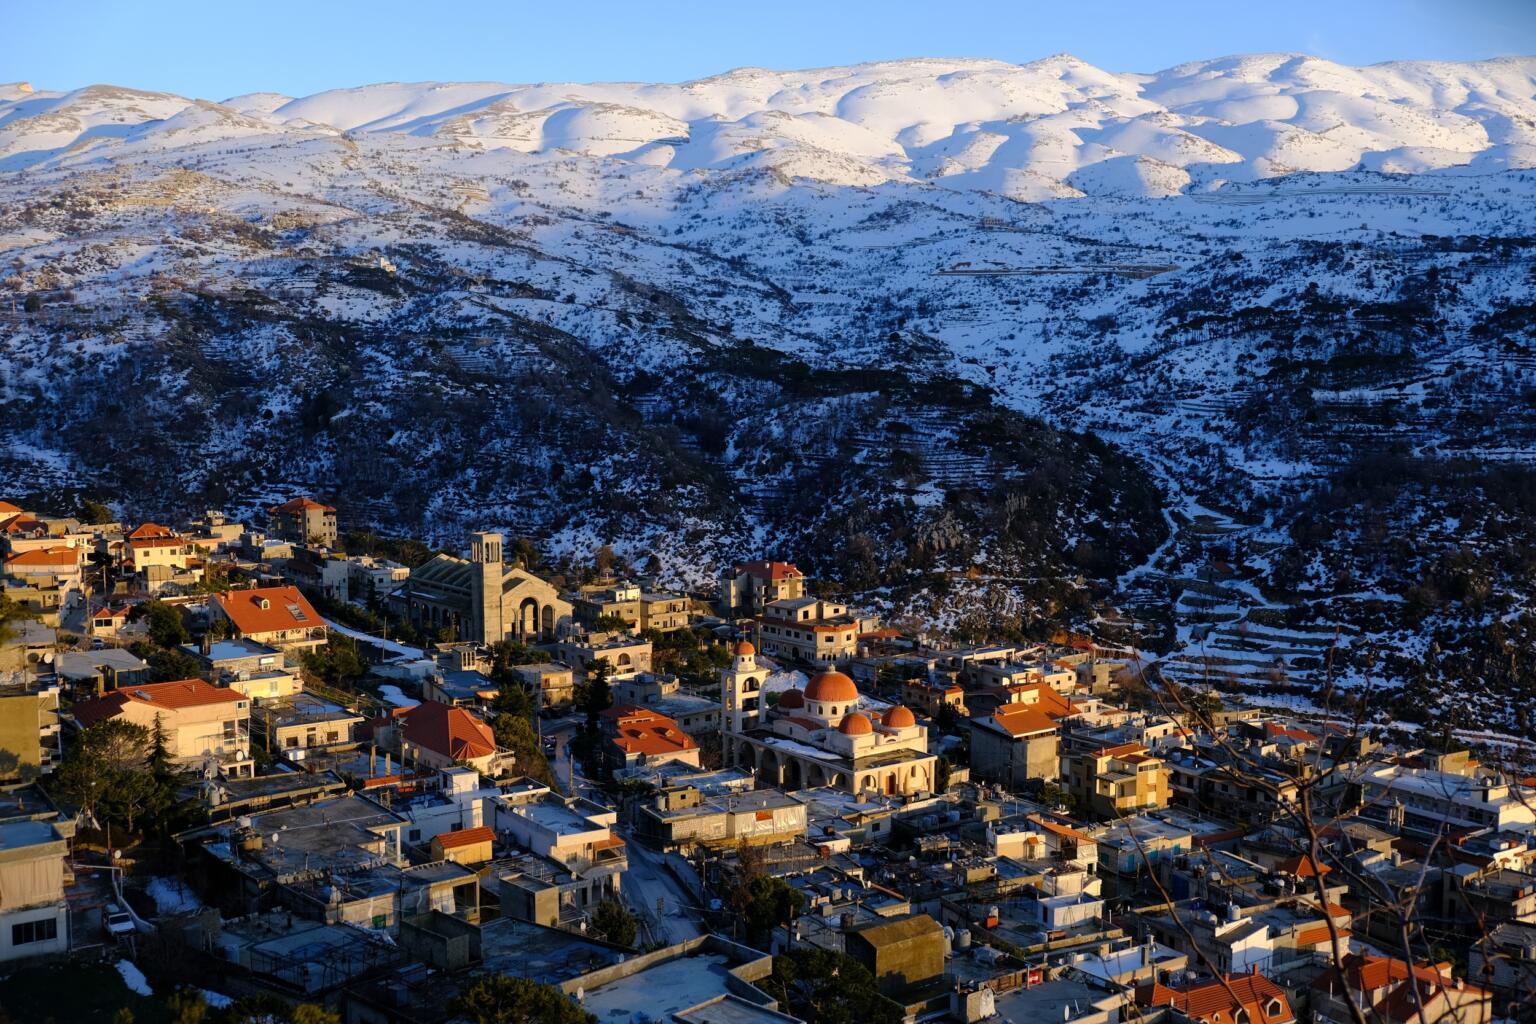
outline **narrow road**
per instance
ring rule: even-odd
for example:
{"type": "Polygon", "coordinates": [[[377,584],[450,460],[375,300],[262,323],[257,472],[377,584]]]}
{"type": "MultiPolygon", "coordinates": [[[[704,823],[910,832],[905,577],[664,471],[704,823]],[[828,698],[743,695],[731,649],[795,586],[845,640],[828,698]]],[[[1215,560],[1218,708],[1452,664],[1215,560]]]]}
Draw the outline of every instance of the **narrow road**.
{"type": "Polygon", "coordinates": [[[698,896],[685,890],[663,864],[661,855],[630,839],[627,844],[629,865],[622,877],[622,892],[636,913],[649,922],[653,935],[669,944],[680,943],[702,934],[704,930],[698,921],[692,908],[697,904],[698,896]],[[662,909],[658,915],[658,900],[662,909]]]}

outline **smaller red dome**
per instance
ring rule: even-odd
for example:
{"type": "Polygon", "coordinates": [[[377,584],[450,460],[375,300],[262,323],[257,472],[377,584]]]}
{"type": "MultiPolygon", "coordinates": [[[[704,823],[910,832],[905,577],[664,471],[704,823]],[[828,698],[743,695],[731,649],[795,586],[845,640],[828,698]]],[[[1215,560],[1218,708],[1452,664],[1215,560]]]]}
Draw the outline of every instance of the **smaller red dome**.
{"type": "Polygon", "coordinates": [[[869,718],[861,713],[855,712],[845,716],[839,726],[839,731],[845,735],[864,735],[873,733],[873,726],[869,718]]]}
{"type": "Polygon", "coordinates": [[[884,717],[884,723],[887,727],[896,728],[908,728],[916,726],[916,719],[911,710],[904,706],[898,705],[889,710],[884,717]]]}
{"type": "Polygon", "coordinates": [[[750,641],[743,639],[736,644],[734,648],[734,655],[738,657],[755,655],[755,647],[750,641]]]}
{"type": "Polygon", "coordinates": [[[777,707],[781,709],[799,709],[804,707],[804,694],[800,689],[792,688],[782,692],[777,707]]]}

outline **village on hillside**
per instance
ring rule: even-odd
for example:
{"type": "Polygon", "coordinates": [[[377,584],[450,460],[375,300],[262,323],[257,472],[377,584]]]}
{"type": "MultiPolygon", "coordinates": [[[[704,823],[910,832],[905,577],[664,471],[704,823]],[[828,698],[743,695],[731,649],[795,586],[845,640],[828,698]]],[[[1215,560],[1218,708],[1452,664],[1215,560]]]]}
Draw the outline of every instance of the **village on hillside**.
{"type": "Polygon", "coordinates": [[[212,511],[187,524],[121,523],[95,501],[65,514],[0,501],[0,960],[8,995],[61,1020],[84,1018],[93,985],[125,985],[142,1020],[204,1020],[200,1010],[271,1006],[353,1024],[519,1020],[749,1024],[802,1021],[1219,1024],[1477,1024],[1531,1017],[1536,987],[1536,777],[1424,731],[1416,747],[1346,714],[1279,714],[1146,669],[1137,653],[1081,635],[971,647],[890,625],[767,551],[707,570],[712,590],[673,591],[604,548],[580,568],[546,566],[531,541],[476,531],[454,552],[338,527],[338,509],[299,495],[246,524],[212,511]],[[59,979],[62,964],[91,965],[78,983],[59,979]]]}

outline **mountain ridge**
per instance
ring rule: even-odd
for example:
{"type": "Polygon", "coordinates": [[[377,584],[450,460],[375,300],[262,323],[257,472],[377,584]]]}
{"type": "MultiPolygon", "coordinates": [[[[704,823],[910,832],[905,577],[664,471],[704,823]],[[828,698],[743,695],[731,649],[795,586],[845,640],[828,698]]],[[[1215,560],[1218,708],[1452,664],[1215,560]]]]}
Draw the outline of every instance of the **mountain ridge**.
{"type": "MultiPolygon", "coordinates": [[[[1301,54],[1250,54],[1188,62],[1154,73],[1114,73],[1065,54],[1021,64],[984,59],[919,58],[794,71],[745,68],[680,83],[598,83],[392,82],[330,90],[303,97],[251,93],[216,103],[102,85],[0,99],[0,170],[105,158],[125,136],[149,138],[178,110],[200,104],[211,114],[228,111],[227,138],[257,133],[401,133],[489,150],[508,148],[531,153],[573,152],[683,171],[760,165],[835,184],[867,185],[899,180],[992,191],[1026,200],[1093,194],[1167,195],[1304,171],[1340,171],[1374,160],[1385,170],[1440,170],[1486,163],[1536,166],[1536,124],[1529,115],[1536,89],[1536,58],[1498,58],[1474,62],[1387,62],[1356,68],[1301,54]],[[120,108],[69,134],[71,112],[111,100],[120,108]],[[1126,158],[1157,161],[1152,177],[1108,169],[1126,158]],[[46,132],[17,130],[39,117],[46,132]]],[[[221,139],[217,124],[203,124],[207,143],[221,139]]]]}
{"type": "Polygon", "coordinates": [[[1029,71],[909,62],[890,74],[748,73],[702,86],[629,87],[570,98],[562,87],[408,86],[293,109],[375,127],[349,130],[259,112],[307,102],[257,94],[243,111],[113,87],[0,101],[0,494],[69,497],[83,491],[150,519],[220,505],[245,516],[301,490],[320,493],[356,523],[458,545],[466,530],[496,526],[578,559],[605,543],[681,583],[703,583],[699,567],[765,554],[790,558],[896,621],[978,640],[1080,628],[1156,651],[1170,678],[1208,681],[1277,704],[1381,687],[1405,716],[1474,714],[1518,724],[1530,679],[1499,676],[1536,626],[1533,598],[1536,463],[1536,143],[1535,60],[1360,69],[1273,55],[1190,63],[1150,84],[1061,61],[1029,71]]]}

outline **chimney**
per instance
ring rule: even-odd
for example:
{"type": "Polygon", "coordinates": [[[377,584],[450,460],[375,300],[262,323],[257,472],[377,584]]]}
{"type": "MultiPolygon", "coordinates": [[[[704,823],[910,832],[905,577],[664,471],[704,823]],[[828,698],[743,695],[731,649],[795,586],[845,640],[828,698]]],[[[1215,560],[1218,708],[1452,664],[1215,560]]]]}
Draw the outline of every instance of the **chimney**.
{"type": "Polygon", "coordinates": [[[384,755],[384,775],[388,776],[391,772],[391,754],[386,751],[384,755]]]}
{"type": "Polygon", "coordinates": [[[369,767],[369,773],[370,777],[376,777],[377,773],[377,749],[376,744],[370,744],[369,767]]]}

